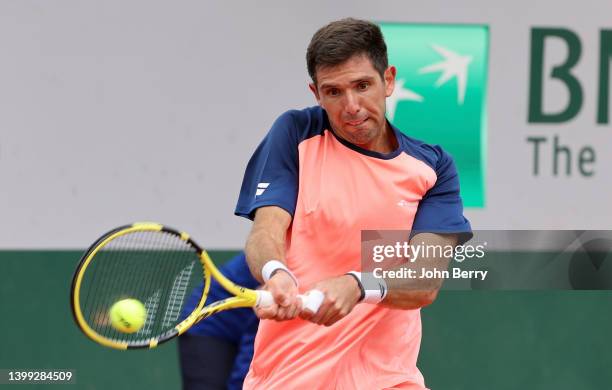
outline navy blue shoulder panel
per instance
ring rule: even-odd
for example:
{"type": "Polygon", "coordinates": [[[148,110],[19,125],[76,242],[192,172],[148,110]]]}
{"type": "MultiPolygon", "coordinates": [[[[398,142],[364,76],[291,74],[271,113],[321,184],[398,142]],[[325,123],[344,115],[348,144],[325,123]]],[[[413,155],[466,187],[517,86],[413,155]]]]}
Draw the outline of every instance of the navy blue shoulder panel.
{"type": "Polygon", "coordinates": [[[435,172],[437,178],[436,182],[423,197],[419,204],[413,224],[413,232],[450,233],[455,233],[459,235],[459,243],[462,244],[472,237],[470,222],[463,215],[463,203],[460,195],[459,176],[452,157],[438,145],[430,145],[405,135],[396,130],[401,149],[406,153],[430,166],[435,172]]]}
{"type": "Polygon", "coordinates": [[[290,110],[284,113],[281,117],[285,115],[291,117],[294,123],[295,130],[297,133],[298,144],[307,139],[322,134],[324,130],[330,128],[326,113],[320,106],[314,106],[299,110],[290,110]]]}
{"type": "Polygon", "coordinates": [[[248,163],[243,180],[240,194],[235,211],[236,215],[252,219],[257,209],[264,206],[277,206],[283,208],[292,215],[294,214],[298,191],[299,181],[299,170],[298,147],[302,141],[322,133],[326,125],[326,116],[323,110],[318,106],[299,110],[291,110],[284,113],[276,119],[268,133],[259,145],[248,163]]]}
{"type": "Polygon", "coordinates": [[[423,162],[429,166],[435,171],[438,163],[443,157],[445,153],[439,145],[431,145],[406,135],[394,127],[395,132],[399,142],[400,148],[403,152],[423,162]]]}

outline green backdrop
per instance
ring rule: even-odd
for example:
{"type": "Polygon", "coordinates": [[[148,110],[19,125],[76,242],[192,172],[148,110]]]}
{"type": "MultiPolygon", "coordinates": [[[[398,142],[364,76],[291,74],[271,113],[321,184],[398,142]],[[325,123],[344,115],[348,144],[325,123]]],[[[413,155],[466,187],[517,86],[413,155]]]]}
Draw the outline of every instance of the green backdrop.
{"type": "MultiPolygon", "coordinates": [[[[419,364],[430,389],[497,389],[608,389],[612,380],[612,294],[608,292],[536,292],[442,291],[433,306],[423,309],[423,340],[419,364]]],[[[69,290],[73,269],[80,255],[78,251],[0,251],[0,368],[70,368],[76,370],[77,384],[72,388],[87,389],[180,389],[180,380],[175,342],[171,342],[151,351],[116,351],[101,347],[85,338],[73,323],[69,305],[69,290]]],[[[225,261],[233,252],[217,251],[210,254],[219,262],[225,261]]],[[[38,385],[45,390],[61,386],[38,385]]],[[[22,385],[23,389],[35,386],[22,385]]]]}

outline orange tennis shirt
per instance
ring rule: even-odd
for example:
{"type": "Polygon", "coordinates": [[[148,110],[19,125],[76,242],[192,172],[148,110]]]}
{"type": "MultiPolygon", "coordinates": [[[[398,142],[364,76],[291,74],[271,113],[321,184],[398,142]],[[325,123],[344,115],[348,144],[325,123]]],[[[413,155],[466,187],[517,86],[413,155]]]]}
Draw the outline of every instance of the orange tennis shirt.
{"type": "MultiPolygon", "coordinates": [[[[338,137],[333,133],[325,111],[318,106],[300,110],[289,111],[279,117],[252,157],[247,167],[236,211],[237,215],[253,218],[256,209],[263,206],[280,206],[294,216],[287,238],[286,262],[299,281],[302,293],[316,282],[360,269],[361,229],[394,229],[457,233],[470,231],[469,222],[464,218],[457,174],[453,161],[440,147],[428,145],[408,137],[392,126],[399,145],[397,150],[385,155],[360,148],[338,137]]],[[[370,304],[358,304],[349,315],[330,327],[324,327],[299,319],[281,322],[261,320],[255,342],[253,361],[244,383],[245,389],[400,389],[425,389],[424,379],[416,365],[421,339],[420,310],[398,310],[370,304]]]]}

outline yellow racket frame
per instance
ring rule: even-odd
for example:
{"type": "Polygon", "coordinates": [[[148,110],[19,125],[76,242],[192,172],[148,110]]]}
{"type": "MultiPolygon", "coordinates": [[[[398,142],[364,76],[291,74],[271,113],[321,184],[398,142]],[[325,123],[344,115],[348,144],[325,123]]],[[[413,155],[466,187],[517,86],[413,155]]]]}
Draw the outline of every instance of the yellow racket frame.
{"type": "Polygon", "coordinates": [[[257,302],[257,293],[253,290],[237,285],[223,275],[215,265],[206,251],[194,242],[188,234],[154,222],[140,222],[117,228],[107,233],[94,243],[85,254],[78,265],[73,278],[71,293],[71,306],[76,323],[86,336],[103,346],[122,350],[136,348],[154,348],[158,345],[182,334],[199,321],[221,311],[241,307],[254,307],[257,302]],[[80,290],[84,275],[92,261],[100,250],[117,238],[130,233],[147,231],[164,232],[175,235],[196,249],[202,266],[203,276],[205,282],[202,296],[192,313],[172,329],[157,337],[152,338],[145,342],[132,343],[128,342],[121,342],[104,337],[91,328],[85,319],[81,308],[80,297],[80,290]],[[211,277],[215,279],[229,292],[234,296],[204,306],[211,284],[211,277]]]}

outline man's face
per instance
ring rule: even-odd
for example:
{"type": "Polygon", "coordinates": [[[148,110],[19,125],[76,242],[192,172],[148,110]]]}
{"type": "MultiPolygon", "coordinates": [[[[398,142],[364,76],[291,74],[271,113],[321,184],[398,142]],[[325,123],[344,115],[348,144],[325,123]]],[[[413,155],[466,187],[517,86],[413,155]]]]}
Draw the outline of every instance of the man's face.
{"type": "Polygon", "coordinates": [[[383,80],[366,55],[355,55],[343,63],[336,66],[318,68],[316,72],[317,85],[309,84],[311,89],[320,105],[327,113],[333,130],[342,138],[354,144],[369,150],[377,150],[386,137],[385,100],[393,92],[396,70],[393,66],[386,69],[383,80]]]}

